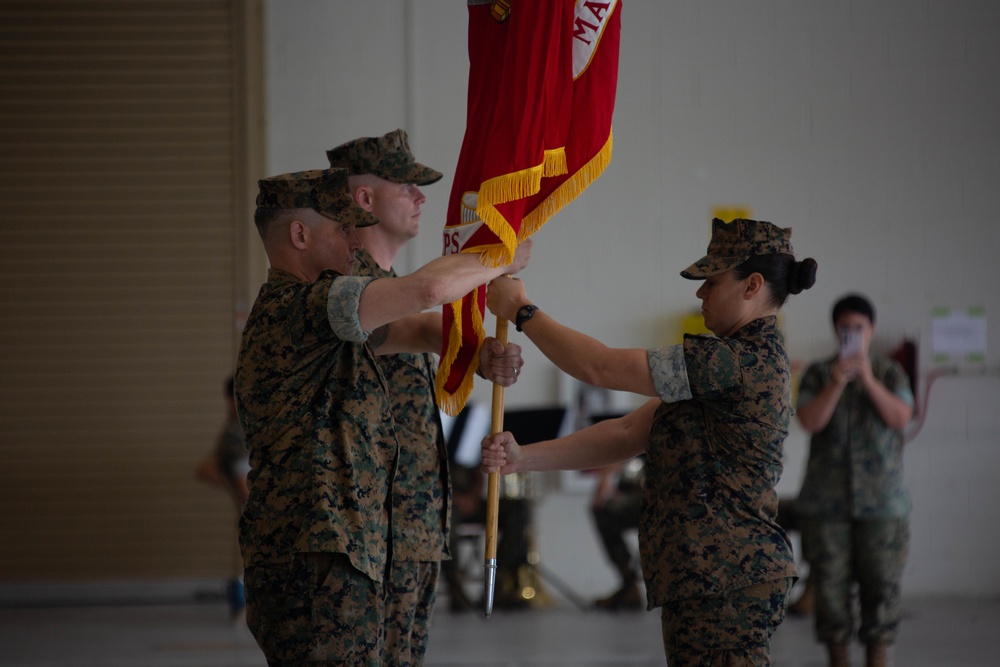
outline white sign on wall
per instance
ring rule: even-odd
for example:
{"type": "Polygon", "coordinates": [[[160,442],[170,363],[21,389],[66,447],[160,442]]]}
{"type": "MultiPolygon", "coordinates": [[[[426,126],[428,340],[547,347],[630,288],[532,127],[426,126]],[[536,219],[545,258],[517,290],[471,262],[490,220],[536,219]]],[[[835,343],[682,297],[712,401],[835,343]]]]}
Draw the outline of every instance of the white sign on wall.
{"type": "Polygon", "coordinates": [[[987,349],[986,316],[985,307],[972,307],[965,310],[954,310],[947,308],[935,308],[932,312],[931,341],[933,360],[937,362],[946,362],[960,360],[972,363],[985,363],[987,349]]]}

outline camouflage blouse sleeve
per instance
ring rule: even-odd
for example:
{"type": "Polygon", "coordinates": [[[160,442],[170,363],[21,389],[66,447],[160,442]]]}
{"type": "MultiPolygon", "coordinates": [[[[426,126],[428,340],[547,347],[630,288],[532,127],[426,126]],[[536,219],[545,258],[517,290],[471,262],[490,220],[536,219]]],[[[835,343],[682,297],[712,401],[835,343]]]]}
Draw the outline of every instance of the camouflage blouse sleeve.
{"type": "Polygon", "coordinates": [[[879,378],[883,383],[892,393],[912,407],[916,401],[912,391],[909,377],[902,365],[894,360],[887,360],[887,366],[884,372],[884,378],[879,378]]]}
{"type": "Polygon", "coordinates": [[[364,290],[375,278],[363,276],[342,276],[332,281],[327,298],[327,316],[332,330],[339,339],[350,342],[361,343],[367,341],[369,332],[362,331],[358,313],[360,296],[364,290]]]}
{"type": "Polygon", "coordinates": [[[712,336],[687,334],[684,338],[684,346],[688,381],[692,397],[698,399],[718,398],[738,396],[747,389],[744,382],[744,368],[760,364],[760,352],[753,346],[740,341],[712,336]]]}
{"type": "Polygon", "coordinates": [[[683,345],[672,345],[656,349],[647,350],[647,358],[654,386],[660,399],[667,403],[689,400],[692,396],[688,378],[683,345]]]}

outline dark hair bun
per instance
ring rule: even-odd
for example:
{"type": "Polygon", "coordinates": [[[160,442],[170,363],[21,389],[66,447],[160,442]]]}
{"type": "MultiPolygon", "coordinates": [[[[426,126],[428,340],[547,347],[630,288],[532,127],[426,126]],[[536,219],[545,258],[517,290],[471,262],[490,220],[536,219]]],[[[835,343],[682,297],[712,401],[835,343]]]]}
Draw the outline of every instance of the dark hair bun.
{"type": "Polygon", "coordinates": [[[813,258],[807,258],[803,260],[794,262],[788,274],[787,289],[790,294],[797,294],[804,290],[812,287],[815,283],[818,264],[813,258]]]}

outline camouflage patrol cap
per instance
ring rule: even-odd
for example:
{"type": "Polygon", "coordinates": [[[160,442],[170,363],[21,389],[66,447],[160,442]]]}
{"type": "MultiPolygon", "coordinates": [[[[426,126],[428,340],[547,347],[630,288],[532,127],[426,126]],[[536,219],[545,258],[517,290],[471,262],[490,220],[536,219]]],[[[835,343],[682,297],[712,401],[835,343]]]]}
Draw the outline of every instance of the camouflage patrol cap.
{"type": "Polygon", "coordinates": [[[715,217],[712,222],[712,236],[705,256],[681,272],[682,277],[689,279],[702,279],[737,267],[752,256],[783,253],[794,254],[790,241],[791,229],[778,227],[769,222],[738,218],[729,223],[715,217]]]}
{"type": "Polygon", "coordinates": [[[348,169],[351,175],[372,174],[394,183],[411,183],[419,185],[428,185],[441,179],[444,174],[416,162],[409,148],[407,135],[404,130],[398,129],[380,137],[364,137],[347,142],[326,152],[331,167],[340,167],[348,169]]]}
{"type": "Polygon", "coordinates": [[[256,200],[257,207],[268,209],[291,209],[310,208],[329,218],[342,222],[353,223],[357,227],[367,227],[378,223],[379,219],[355,204],[348,186],[348,173],[346,169],[324,169],[288,173],[258,180],[259,191],[256,200]]]}

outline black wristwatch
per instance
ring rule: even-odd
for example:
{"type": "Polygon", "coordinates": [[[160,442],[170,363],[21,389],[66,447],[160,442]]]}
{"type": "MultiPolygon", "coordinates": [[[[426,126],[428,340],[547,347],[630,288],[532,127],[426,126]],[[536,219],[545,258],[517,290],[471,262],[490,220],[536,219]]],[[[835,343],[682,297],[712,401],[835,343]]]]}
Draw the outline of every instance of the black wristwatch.
{"type": "Polygon", "coordinates": [[[538,307],[534,305],[525,305],[518,310],[516,315],[515,324],[516,331],[521,332],[523,331],[522,326],[529,320],[530,320],[538,309],[538,307]]]}

